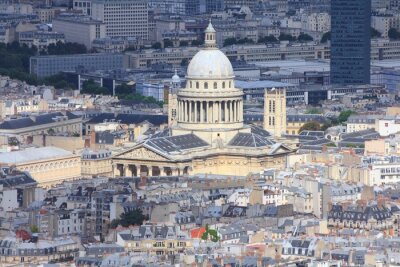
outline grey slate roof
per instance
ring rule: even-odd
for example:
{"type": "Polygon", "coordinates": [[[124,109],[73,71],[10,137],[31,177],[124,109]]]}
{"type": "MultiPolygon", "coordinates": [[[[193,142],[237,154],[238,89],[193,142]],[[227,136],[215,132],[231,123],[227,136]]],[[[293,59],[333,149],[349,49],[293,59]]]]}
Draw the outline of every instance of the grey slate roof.
{"type": "Polygon", "coordinates": [[[100,123],[104,122],[106,120],[110,120],[121,121],[121,123],[126,124],[137,124],[142,122],[147,121],[154,125],[159,125],[164,124],[168,122],[168,116],[166,115],[159,115],[137,114],[119,114],[115,115],[114,113],[103,113],[94,117],[88,121],[89,124],[93,124],[100,123]]]}
{"type": "Polygon", "coordinates": [[[271,140],[262,137],[256,134],[250,133],[239,133],[235,135],[235,136],[229,143],[228,145],[231,146],[253,147],[257,147],[270,146],[274,144],[275,142],[271,140]]]}
{"type": "Polygon", "coordinates": [[[168,153],[176,151],[176,152],[184,150],[196,148],[209,146],[209,144],[195,135],[193,134],[186,134],[184,135],[173,136],[161,137],[151,138],[145,142],[149,146],[154,148],[160,151],[168,153]]]}
{"type": "Polygon", "coordinates": [[[44,114],[36,116],[34,120],[31,118],[22,118],[6,121],[0,124],[0,129],[19,129],[29,127],[54,123],[56,117],[61,117],[65,116],[70,120],[75,119],[80,117],[78,116],[77,116],[70,112],[66,112],[66,115],[60,112],[56,112],[52,113],[44,114]]]}
{"type": "Polygon", "coordinates": [[[351,220],[354,222],[360,221],[359,222],[363,221],[367,222],[369,219],[373,218],[379,221],[385,220],[393,215],[392,214],[391,210],[385,207],[379,207],[375,205],[368,206],[363,209],[350,207],[345,210],[343,208],[341,205],[333,205],[331,210],[328,214],[328,219],[339,219],[340,221],[347,220],[347,221],[351,220]]]}
{"type": "Polygon", "coordinates": [[[27,185],[32,184],[37,184],[36,180],[35,180],[29,175],[25,173],[18,173],[20,174],[13,175],[11,174],[7,176],[4,178],[0,178],[0,185],[3,185],[4,188],[19,186],[27,185]]]}

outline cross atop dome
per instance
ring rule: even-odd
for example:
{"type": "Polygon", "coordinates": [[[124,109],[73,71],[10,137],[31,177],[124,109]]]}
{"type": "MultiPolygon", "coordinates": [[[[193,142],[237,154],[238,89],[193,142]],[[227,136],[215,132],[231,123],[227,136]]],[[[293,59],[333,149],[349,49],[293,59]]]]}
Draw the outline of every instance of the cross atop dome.
{"type": "Polygon", "coordinates": [[[205,47],[208,48],[215,48],[216,46],[216,31],[213,26],[210,18],[208,26],[205,31],[205,47]]]}

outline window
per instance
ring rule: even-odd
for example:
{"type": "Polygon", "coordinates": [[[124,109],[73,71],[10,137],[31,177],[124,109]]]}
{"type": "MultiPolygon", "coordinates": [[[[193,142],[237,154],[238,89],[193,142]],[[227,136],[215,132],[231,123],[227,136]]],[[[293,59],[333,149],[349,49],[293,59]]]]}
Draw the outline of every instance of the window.
{"type": "Polygon", "coordinates": [[[222,88],[225,89],[225,82],[222,82],[222,88]]]}
{"type": "Polygon", "coordinates": [[[196,89],[199,89],[199,82],[196,82],[196,89]]]}
{"type": "Polygon", "coordinates": [[[208,89],[208,82],[205,82],[204,85],[204,89],[208,89]]]}
{"type": "Polygon", "coordinates": [[[190,88],[192,88],[192,81],[190,81],[190,88]]]}
{"type": "Polygon", "coordinates": [[[214,89],[217,89],[217,82],[214,82],[214,89]]]}

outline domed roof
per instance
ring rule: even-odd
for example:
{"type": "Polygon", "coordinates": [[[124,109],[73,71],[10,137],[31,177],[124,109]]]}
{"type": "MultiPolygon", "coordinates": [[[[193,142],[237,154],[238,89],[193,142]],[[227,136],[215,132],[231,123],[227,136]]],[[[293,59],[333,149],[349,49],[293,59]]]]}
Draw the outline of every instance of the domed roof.
{"type": "Polygon", "coordinates": [[[172,77],[172,82],[179,83],[180,83],[180,78],[177,73],[177,71],[175,68],[175,73],[172,77]]]}
{"type": "Polygon", "coordinates": [[[198,52],[191,60],[187,70],[187,77],[194,79],[198,78],[202,79],[206,78],[229,79],[234,78],[234,72],[230,61],[223,52],[218,49],[205,49],[198,52]]]}

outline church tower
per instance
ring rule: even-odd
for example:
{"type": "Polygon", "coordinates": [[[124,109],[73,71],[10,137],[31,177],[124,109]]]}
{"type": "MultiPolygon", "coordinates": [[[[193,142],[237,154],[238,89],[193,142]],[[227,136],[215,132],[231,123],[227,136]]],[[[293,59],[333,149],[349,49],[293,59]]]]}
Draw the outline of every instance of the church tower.
{"type": "Polygon", "coordinates": [[[286,111],[286,89],[277,89],[273,88],[270,90],[265,90],[264,101],[264,129],[269,132],[275,137],[280,137],[286,133],[287,124],[286,111]]]}
{"type": "Polygon", "coordinates": [[[177,70],[175,70],[175,74],[172,78],[169,90],[168,99],[168,126],[170,127],[176,125],[177,121],[177,108],[178,102],[177,97],[177,93],[180,88],[180,84],[181,84],[180,78],[177,73],[177,70]]]}

